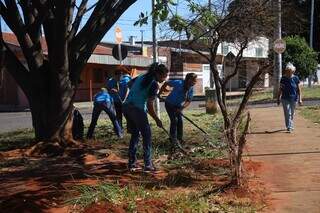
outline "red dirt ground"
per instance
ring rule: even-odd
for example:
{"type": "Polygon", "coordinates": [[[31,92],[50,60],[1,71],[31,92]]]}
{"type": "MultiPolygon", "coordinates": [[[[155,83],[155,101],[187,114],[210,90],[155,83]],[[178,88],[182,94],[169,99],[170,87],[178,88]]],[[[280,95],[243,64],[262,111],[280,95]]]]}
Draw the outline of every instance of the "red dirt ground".
{"type": "MultiPolygon", "coordinates": [[[[127,169],[127,161],[125,158],[112,153],[101,153],[96,151],[104,148],[97,145],[91,145],[91,147],[84,148],[79,149],[75,148],[67,150],[63,156],[53,157],[26,156],[28,150],[18,149],[1,153],[2,159],[2,163],[7,161],[7,166],[1,168],[0,185],[0,212],[16,212],[29,213],[46,212],[57,213],[70,212],[71,206],[64,203],[69,197],[75,185],[95,185],[102,181],[114,182],[117,181],[121,185],[146,183],[147,186],[153,187],[163,183],[174,193],[175,189],[181,191],[190,189],[197,186],[201,182],[212,182],[218,185],[225,184],[229,179],[224,176],[214,176],[203,171],[212,167],[228,167],[228,161],[224,159],[208,159],[194,162],[193,168],[201,171],[201,175],[195,176],[187,171],[184,174],[174,171],[169,172],[162,170],[153,175],[143,175],[142,172],[133,173],[129,173],[127,169]],[[183,181],[187,181],[187,186],[172,183],[170,178],[176,178],[179,177],[183,181]]],[[[162,209],[170,210],[166,205],[165,201],[158,199],[148,199],[137,202],[137,206],[138,212],[158,212],[162,209]]],[[[110,203],[95,203],[87,208],[85,212],[92,212],[96,213],[103,212],[125,212],[126,206],[117,206],[110,203]]],[[[248,195],[247,191],[237,190],[228,190],[225,195],[231,199],[235,196],[248,195]]],[[[256,172],[261,166],[253,162],[248,162],[246,166],[248,170],[256,172]]],[[[251,199],[257,200],[258,191],[251,199]]]]}

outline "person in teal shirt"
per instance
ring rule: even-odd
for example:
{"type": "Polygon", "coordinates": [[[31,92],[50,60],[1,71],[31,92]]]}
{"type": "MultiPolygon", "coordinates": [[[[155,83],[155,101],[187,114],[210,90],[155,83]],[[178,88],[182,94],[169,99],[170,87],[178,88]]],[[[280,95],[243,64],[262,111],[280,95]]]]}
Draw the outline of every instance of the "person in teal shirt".
{"type": "Polygon", "coordinates": [[[141,134],[143,139],[144,161],[144,172],[151,172],[155,171],[155,167],[152,163],[151,156],[152,152],[151,131],[150,125],[148,119],[147,113],[155,120],[158,127],[163,128],[162,122],[157,115],[154,109],[154,102],[159,88],[158,84],[164,81],[167,77],[168,73],[168,69],[164,65],[156,63],[153,63],[149,68],[146,74],[140,75],[134,79],[129,83],[130,91],[126,100],[123,106],[123,111],[125,116],[127,120],[127,124],[129,132],[131,136],[129,148],[129,153],[128,167],[130,171],[134,171],[138,168],[136,163],[137,163],[136,153],[139,140],[139,135],[141,134]]]}
{"type": "Polygon", "coordinates": [[[173,152],[175,148],[178,144],[178,141],[183,142],[183,122],[181,112],[190,105],[193,97],[194,91],[194,86],[197,81],[197,75],[194,73],[188,73],[184,80],[170,80],[165,82],[162,86],[159,92],[160,96],[164,91],[168,91],[167,88],[169,85],[172,89],[165,101],[165,107],[167,112],[170,119],[170,131],[171,147],[172,145],[171,151],[173,152]]]}

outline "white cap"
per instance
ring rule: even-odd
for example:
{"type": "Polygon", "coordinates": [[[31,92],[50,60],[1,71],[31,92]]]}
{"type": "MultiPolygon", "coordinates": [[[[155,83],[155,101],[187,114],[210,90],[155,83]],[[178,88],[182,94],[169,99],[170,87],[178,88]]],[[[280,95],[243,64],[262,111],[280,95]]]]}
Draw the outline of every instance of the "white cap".
{"type": "Polygon", "coordinates": [[[290,70],[294,72],[296,69],[296,67],[290,62],[289,61],[286,65],[286,69],[285,67],[286,70],[290,70]]]}

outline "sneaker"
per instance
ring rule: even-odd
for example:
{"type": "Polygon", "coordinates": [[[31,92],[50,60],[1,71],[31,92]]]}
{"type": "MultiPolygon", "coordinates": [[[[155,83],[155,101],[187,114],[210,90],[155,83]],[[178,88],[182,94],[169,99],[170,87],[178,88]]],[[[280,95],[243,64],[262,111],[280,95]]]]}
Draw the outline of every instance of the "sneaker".
{"type": "Polygon", "coordinates": [[[134,172],[138,170],[140,168],[138,166],[134,164],[135,165],[129,165],[128,168],[130,172],[134,172]]]}
{"type": "Polygon", "coordinates": [[[145,166],[143,171],[146,173],[152,173],[157,171],[155,167],[151,165],[152,166],[145,166]]]}

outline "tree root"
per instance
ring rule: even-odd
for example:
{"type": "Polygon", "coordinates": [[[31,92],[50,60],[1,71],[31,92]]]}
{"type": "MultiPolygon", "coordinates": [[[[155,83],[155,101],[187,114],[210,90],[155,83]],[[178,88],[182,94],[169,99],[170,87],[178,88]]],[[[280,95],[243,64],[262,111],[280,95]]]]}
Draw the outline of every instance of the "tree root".
{"type": "Polygon", "coordinates": [[[26,151],[26,155],[29,156],[35,156],[42,157],[44,156],[49,157],[62,156],[66,150],[67,149],[72,147],[73,148],[85,148],[85,144],[82,143],[78,141],[72,139],[72,140],[65,141],[67,140],[60,141],[56,140],[50,141],[41,141],[34,145],[26,151]]]}

